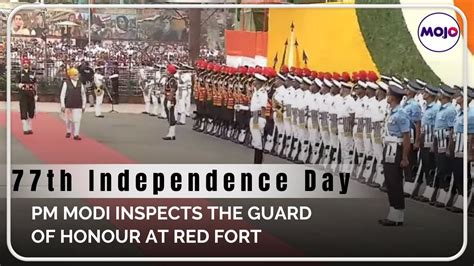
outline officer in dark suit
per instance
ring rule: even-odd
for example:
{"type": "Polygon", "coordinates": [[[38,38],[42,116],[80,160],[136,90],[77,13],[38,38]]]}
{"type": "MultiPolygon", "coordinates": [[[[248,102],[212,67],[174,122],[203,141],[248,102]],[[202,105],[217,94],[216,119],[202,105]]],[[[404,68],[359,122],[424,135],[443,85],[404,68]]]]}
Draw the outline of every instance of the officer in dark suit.
{"type": "Polygon", "coordinates": [[[384,140],[385,145],[384,150],[383,163],[385,179],[388,192],[388,196],[390,207],[388,215],[386,219],[379,220],[379,223],[384,226],[402,226],[404,221],[404,216],[405,202],[403,188],[404,178],[403,169],[409,166],[410,138],[410,119],[403,109],[400,103],[405,93],[403,86],[397,82],[391,81],[389,84],[389,93],[388,102],[390,109],[386,123],[386,130],[384,140]]]}
{"type": "Polygon", "coordinates": [[[36,81],[35,75],[31,72],[30,67],[30,60],[26,58],[22,60],[22,69],[17,78],[19,85],[19,95],[20,111],[22,123],[23,131],[25,135],[33,134],[32,127],[32,120],[35,114],[35,99],[37,86],[36,81]]]}

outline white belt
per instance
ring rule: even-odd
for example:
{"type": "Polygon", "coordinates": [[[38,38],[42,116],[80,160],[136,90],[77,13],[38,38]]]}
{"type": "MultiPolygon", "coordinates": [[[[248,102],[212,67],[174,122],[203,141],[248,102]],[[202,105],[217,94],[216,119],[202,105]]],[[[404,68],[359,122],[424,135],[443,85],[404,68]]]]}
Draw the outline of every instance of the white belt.
{"type": "Polygon", "coordinates": [[[403,138],[401,138],[393,136],[385,136],[384,138],[384,142],[387,143],[393,143],[402,144],[403,142],[403,138]]]}

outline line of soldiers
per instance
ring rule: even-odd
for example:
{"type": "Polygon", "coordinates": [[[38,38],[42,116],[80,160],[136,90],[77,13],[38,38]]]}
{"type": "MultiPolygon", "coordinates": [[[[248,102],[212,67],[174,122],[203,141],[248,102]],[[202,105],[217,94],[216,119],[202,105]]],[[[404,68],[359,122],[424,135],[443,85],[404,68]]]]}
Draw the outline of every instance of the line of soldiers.
{"type": "MultiPolygon", "coordinates": [[[[268,67],[231,67],[219,65],[200,60],[197,64],[193,87],[196,111],[194,130],[246,145],[255,149],[254,163],[263,162],[263,153],[271,154],[297,163],[316,164],[332,172],[350,173],[352,179],[389,193],[390,205],[389,217],[379,222],[386,226],[399,226],[403,224],[404,197],[408,197],[456,212],[462,211],[462,180],[463,130],[462,90],[458,87],[451,88],[445,84],[434,86],[420,80],[400,79],[394,76],[383,75],[379,76],[373,71],[362,71],[350,73],[326,73],[282,66],[278,72],[268,67]]],[[[472,178],[469,170],[469,202],[472,201],[472,178]]],[[[474,106],[474,91],[469,87],[470,106],[474,106]]],[[[474,119],[474,113],[469,108],[469,119],[474,119]]],[[[474,206],[470,202],[469,214],[473,214],[474,206]]],[[[469,142],[469,161],[473,150],[469,142]]]]}

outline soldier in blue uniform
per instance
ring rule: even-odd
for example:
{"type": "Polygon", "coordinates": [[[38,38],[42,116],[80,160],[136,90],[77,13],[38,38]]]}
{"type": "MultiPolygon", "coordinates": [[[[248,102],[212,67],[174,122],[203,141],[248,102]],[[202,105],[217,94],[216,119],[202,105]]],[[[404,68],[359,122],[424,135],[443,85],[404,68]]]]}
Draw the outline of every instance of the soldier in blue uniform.
{"type": "Polygon", "coordinates": [[[468,188],[471,190],[467,192],[470,197],[470,202],[468,201],[469,206],[468,211],[469,216],[474,216],[474,201],[472,196],[473,194],[473,178],[471,174],[474,169],[474,148],[473,146],[474,136],[474,90],[473,88],[468,88],[468,95],[469,99],[468,110],[468,140],[468,174],[469,180],[468,188]]]}
{"type": "Polygon", "coordinates": [[[410,140],[411,146],[409,158],[409,166],[405,170],[405,182],[406,180],[405,189],[405,196],[410,196],[414,188],[415,175],[413,169],[417,164],[417,155],[420,144],[421,120],[422,116],[421,107],[415,97],[422,88],[420,86],[416,81],[408,81],[406,84],[406,96],[407,100],[403,105],[403,109],[409,117],[410,121],[410,140]]]}
{"type": "Polygon", "coordinates": [[[454,121],[456,117],[456,110],[452,103],[452,98],[455,92],[449,86],[442,84],[440,91],[439,98],[441,106],[436,116],[435,123],[436,152],[435,152],[437,167],[438,165],[437,172],[435,179],[435,190],[431,198],[430,205],[434,205],[438,207],[445,207],[447,201],[446,199],[450,186],[450,180],[452,172],[452,156],[449,152],[448,148],[452,141],[453,137],[453,131],[454,121]]]}
{"type": "MultiPolygon", "coordinates": [[[[423,97],[426,102],[426,109],[422,116],[421,125],[421,133],[420,154],[422,167],[421,168],[421,175],[418,180],[418,189],[424,178],[427,187],[431,192],[430,196],[432,192],[433,183],[436,167],[434,149],[434,141],[435,137],[434,130],[436,115],[440,108],[440,105],[436,101],[439,89],[433,85],[427,84],[424,90],[423,97]]],[[[415,195],[418,193],[414,193],[414,199],[424,202],[429,202],[429,196],[423,195],[415,195]]]]}
{"type": "Polygon", "coordinates": [[[403,169],[409,166],[409,152],[411,147],[410,142],[410,120],[408,116],[400,105],[402,99],[405,92],[400,84],[395,82],[389,82],[389,93],[388,102],[390,106],[390,110],[387,118],[385,135],[384,140],[384,152],[383,161],[385,180],[388,192],[388,196],[390,207],[388,215],[386,219],[379,220],[379,223],[384,226],[402,226],[404,221],[404,216],[405,202],[403,190],[403,169]]]}

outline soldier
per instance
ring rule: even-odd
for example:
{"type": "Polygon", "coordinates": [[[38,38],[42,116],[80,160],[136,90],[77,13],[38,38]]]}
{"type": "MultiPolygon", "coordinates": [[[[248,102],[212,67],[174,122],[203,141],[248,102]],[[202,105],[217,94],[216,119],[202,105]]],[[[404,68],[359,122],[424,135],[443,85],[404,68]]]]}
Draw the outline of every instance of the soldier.
{"type": "Polygon", "coordinates": [[[151,98],[149,86],[148,86],[147,82],[146,67],[144,63],[143,62],[139,69],[138,76],[138,83],[139,87],[142,91],[143,96],[145,105],[145,110],[141,113],[145,114],[149,114],[152,115],[152,113],[150,107],[150,98],[151,98]]]}
{"type": "MultiPolygon", "coordinates": [[[[357,97],[355,101],[355,120],[353,132],[355,147],[356,156],[351,178],[354,179],[359,179],[361,173],[364,168],[364,155],[365,157],[363,132],[364,128],[364,117],[366,116],[365,109],[365,103],[368,98],[366,95],[366,90],[367,86],[366,82],[362,80],[358,80],[356,85],[354,89],[357,97]]],[[[354,77],[354,74],[352,79],[357,79],[360,77],[354,77]]]]}
{"type": "Polygon", "coordinates": [[[280,156],[284,146],[284,139],[285,135],[284,124],[284,98],[286,91],[286,85],[288,69],[286,66],[282,66],[279,73],[277,73],[277,77],[274,84],[275,90],[272,98],[274,111],[273,114],[273,120],[275,124],[277,131],[277,135],[275,147],[274,151],[274,155],[280,156]]]}
{"type": "MultiPolygon", "coordinates": [[[[298,118],[298,125],[299,145],[301,148],[298,155],[295,159],[297,163],[303,164],[307,162],[309,155],[310,142],[309,142],[308,119],[310,116],[310,106],[312,103],[313,97],[309,88],[313,83],[308,76],[309,74],[307,72],[305,77],[303,77],[303,83],[301,84],[301,88],[303,95],[296,101],[299,101],[298,118]]],[[[309,70],[306,71],[309,72],[309,70]]]]}
{"type": "Polygon", "coordinates": [[[18,82],[19,92],[19,98],[20,112],[23,130],[24,135],[28,135],[33,134],[32,125],[32,120],[35,116],[35,112],[37,88],[35,74],[31,72],[30,67],[30,60],[25,57],[22,61],[22,69],[17,78],[18,82]]]}
{"type": "Polygon", "coordinates": [[[95,105],[95,116],[98,118],[104,118],[104,115],[102,115],[101,110],[102,105],[105,93],[105,79],[104,75],[102,75],[101,71],[103,71],[103,67],[98,67],[95,69],[94,78],[94,84],[96,100],[95,105]]]}
{"type": "Polygon", "coordinates": [[[275,91],[275,85],[274,85],[276,74],[275,70],[269,67],[265,69],[267,70],[266,75],[268,79],[267,83],[265,86],[267,93],[267,103],[264,114],[266,121],[264,132],[264,141],[265,139],[264,153],[271,153],[274,147],[274,141],[276,128],[274,118],[273,98],[275,91]]]}
{"type": "Polygon", "coordinates": [[[422,115],[420,145],[421,170],[418,184],[421,183],[424,176],[426,187],[424,194],[420,196],[416,195],[413,197],[417,200],[424,202],[429,202],[430,198],[434,191],[433,186],[434,175],[436,170],[434,142],[435,138],[434,129],[436,116],[441,106],[436,101],[439,90],[437,87],[427,84],[424,90],[424,100],[426,103],[426,108],[422,115]]]}
{"type": "Polygon", "coordinates": [[[178,86],[179,95],[177,107],[177,111],[179,119],[178,125],[186,125],[186,117],[189,116],[188,110],[190,103],[190,98],[192,82],[192,74],[190,71],[194,70],[190,66],[184,65],[183,69],[179,75],[178,86]]]}
{"type": "Polygon", "coordinates": [[[446,209],[453,212],[458,213],[462,212],[463,204],[463,191],[464,187],[463,182],[463,165],[464,143],[464,129],[464,112],[463,108],[464,104],[464,97],[462,89],[458,87],[457,92],[458,90],[459,94],[456,98],[456,103],[461,107],[458,111],[453,125],[454,139],[453,143],[450,148],[450,153],[453,157],[453,162],[452,166],[453,172],[453,194],[458,195],[455,201],[453,197],[453,204],[447,204],[446,209]]]}
{"type": "Polygon", "coordinates": [[[321,96],[320,90],[323,86],[323,82],[319,79],[315,73],[314,83],[310,87],[312,95],[312,102],[309,106],[310,114],[310,118],[308,119],[308,123],[309,139],[311,146],[311,154],[309,160],[309,164],[315,164],[319,161],[321,153],[322,144],[320,127],[319,120],[319,116],[322,94],[321,96]]]}
{"type": "Polygon", "coordinates": [[[79,67],[78,70],[80,75],[80,79],[81,83],[85,86],[86,92],[87,96],[88,94],[88,99],[90,107],[94,107],[95,100],[95,96],[94,75],[94,71],[91,67],[89,62],[83,61],[79,67]]]}
{"type": "Polygon", "coordinates": [[[468,178],[469,176],[468,183],[468,215],[472,217],[474,216],[474,210],[473,189],[474,191],[473,184],[473,179],[472,172],[474,169],[474,145],[473,141],[474,135],[474,89],[469,87],[468,88],[468,95],[469,99],[468,110],[468,146],[468,178]]]}
{"type": "Polygon", "coordinates": [[[285,143],[285,147],[281,156],[283,158],[289,158],[290,156],[294,134],[293,127],[293,123],[292,116],[293,112],[292,110],[294,102],[295,94],[295,87],[294,89],[295,81],[295,75],[293,69],[288,75],[286,94],[283,98],[284,104],[284,113],[285,121],[284,119],[285,136],[286,140],[285,143]]]}
{"type": "Polygon", "coordinates": [[[264,84],[268,79],[261,74],[257,73],[255,75],[255,80],[252,85],[254,87],[252,96],[250,104],[251,117],[249,126],[252,136],[252,145],[255,151],[254,156],[254,164],[261,164],[263,161],[263,133],[266,121],[264,117],[265,110],[268,100],[268,96],[264,86],[264,84]]]}
{"type": "Polygon", "coordinates": [[[374,162],[375,173],[373,177],[368,180],[367,184],[371,187],[379,188],[383,185],[384,179],[383,166],[382,162],[383,158],[383,130],[385,126],[385,118],[387,114],[387,100],[386,95],[388,92],[388,86],[387,82],[391,81],[385,76],[381,76],[381,81],[377,82],[378,88],[376,92],[376,96],[377,102],[372,105],[370,111],[372,115],[371,117],[372,127],[372,146],[373,150],[374,162]]]}
{"type": "Polygon", "coordinates": [[[386,219],[379,220],[379,223],[384,226],[402,226],[404,221],[404,211],[405,207],[403,187],[403,168],[408,167],[409,152],[411,147],[409,134],[410,132],[410,121],[408,116],[400,105],[402,99],[405,92],[402,86],[395,82],[389,81],[389,96],[388,101],[390,108],[386,124],[386,130],[384,140],[384,156],[383,160],[385,180],[386,182],[390,207],[388,215],[386,219]]]}
{"type": "Polygon", "coordinates": [[[342,98],[340,94],[341,87],[341,83],[339,82],[340,76],[338,73],[334,73],[332,80],[333,85],[330,92],[331,97],[330,98],[328,116],[329,114],[329,122],[331,145],[331,151],[329,164],[333,172],[336,172],[340,163],[340,146],[338,134],[338,108],[342,103],[342,98]]]}
{"type": "Polygon", "coordinates": [[[83,83],[79,81],[79,71],[75,68],[71,68],[66,72],[69,78],[64,81],[61,91],[60,96],[61,112],[65,113],[66,121],[66,138],[70,138],[72,133],[75,140],[81,140],[81,137],[79,135],[81,119],[86,107],[86,94],[85,89],[83,83]]]}
{"type": "Polygon", "coordinates": [[[169,130],[167,135],[162,139],[167,140],[176,140],[175,133],[176,122],[175,113],[176,100],[176,95],[178,88],[177,80],[174,76],[177,71],[175,66],[170,63],[167,67],[167,76],[166,83],[164,89],[164,94],[165,96],[163,105],[164,105],[169,124],[169,130]]]}
{"type": "Polygon", "coordinates": [[[321,105],[319,110],[320,118],[320,127],[322,139],[323,150],[320,159],[317,163],[321,164],[324,166],[328,164],[330,158],[331,148],[331,141],[329,129],[329,109],[331,108],[330,101],[331,96],[329,92],[331,87],[333,86],[332,82],[329,79],[332,77],[329,75],[325,75],[323,82],[323,86],[320,91],[322,96],[320,101],[321,105]]]}
{"type": "Polygon", "coordinates": [[[247,72],[247,76],[246,80],[242,83],[242,89],[240,99],[240,111],[241,118],[240,133],[238,137],[238,142],[241,144],[249,144],[250,135],[249,127],[249,123],[251,116],[250,107],[249,109],[250,101],[253,91],[252,85],[254,78],[254,74],[260,74],[262,69],[256,68],[250,68],[250,71],[247,72]]]}
{"type": "Polygon", "coordinates": [[[440,108],[436,115],[434,128],[435,132],[436,148],[437,150],[435,154],[437,166],[437,172],[435,178],[435,189],[430,201],[430,205],[434,205],[438,207],[445,207],[448,200],[448,193],[450,186],[450,182],[452,171],[452,158],[448,148],[450,146],[453,139],[453,128],[456,115],[456,110],[452,103],[452,99],[454,92],[449,86],[442,84],[440,90],[440,92],[438,96],[441,104],[440,108]]]}
{"type": "Polygon", "coordinates": [[[234,113],[235,99],[234,90],[238,88],[237,81],[237,68],[231,68],[230,73],[230,77],[227,81],[225,92],[225,103],[223,111],[225,113],[224,118],[224,130],[221,136],[224,139],[230,139],[232,135],[234,127],[233,122],[234,124],[234,113]]]}
{"type": "Polygon", "coordinates": [[[417,155],[420,145],[421,118],[422,114],[421,111],[421,107],[418,102],[415,98],[419,91],[422,89],[417,82],[413,81],[409,81],[406,85],[407,90],[406,101],[402,106],[404,110],[410,118],[411,131],[410,132],[410,139],[412,146],[410,153],[409,163],[410,162],[409,167],[405,169],[405,175],[406,181],[404,186],[405,196],[410,196],[413,194],[415,186],[415,179],[414,168],[417,164],[417,155]]]}
{"type": "Polygon", "coordinates": [[[355,113],[354,109],[355,101],[351,94],[351,92],[353,85],[342,80],[341,85],[341,91],[340,95],[342,98],[342,102],[337,109],[338,109],[337,118],[338,116],[338,136],[340,144],[341,157],[342,167],[340,168],[340,172],[350,174],[353,162],[354,154],[354,142],[352,134],[353,134],[354,114],[355,113]]]}
{"type": "Polygon", "coordinates": [[[365,162],[365,168],[361,176],[358,181],[364,184],[368,182],[372,178],[374,164],[372,140],[372,129],[373,131],[372,122],[372,115],[374,114],[371,110],[373,106],[377,105],[378,102],[375,96],[378,86],[375,82],[379,79],[376,73],[370,70],[367,75],[367,85],[366,94],[367,98],[364,107],[364,121],[363,138],[364,142],[365,162]]]}

